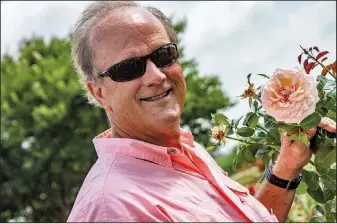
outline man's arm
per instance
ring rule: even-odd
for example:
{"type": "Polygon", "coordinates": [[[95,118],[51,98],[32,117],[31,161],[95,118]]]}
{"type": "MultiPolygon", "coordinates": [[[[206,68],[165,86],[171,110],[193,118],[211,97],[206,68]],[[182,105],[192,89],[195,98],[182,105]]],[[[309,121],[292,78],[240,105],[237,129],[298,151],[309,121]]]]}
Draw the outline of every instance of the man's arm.
{"type": "MultiPolygon", "coordinates": [[[[312,155],[312,151],[304,145],[304,144],[297,140],[292,143],[287,135],[281,134],[281,148],[280,153],[276,162],[272,170],[273,174],[280,178],[287,180],[292,180],[297,177],[305,165],[309,163],[312,155]]],[[[296,190],[288,190],[271,184],[266,180],[258,194],[257,198],[268,210],[273,212],[276,216],[280,222],[285,222],[294,199],[296,190]]],[[[330,132],[336,132],[336,123],[332,120],[327,118],[323,118],[318,126],[325,129],[330,132]]],[[[315,134],[318,128],[314,128],[305,132],[309,141],[315,134]]]]}
{"type": "MultiPolygon", "coordinates": [[[[279,187],[269,183],[268,181],[264,181],[264,183],[262,187],[257,196],[257,199],[269,210],[267,211],[272,211],[276,216],[280,223],[281,222],[285,222],[294,199],[296,190],[289,190],[282,188],[279,187]]],[[[273,169],[273,174],[283,179],[293,179],[297,176],[291,177],[290,176],[287,178],[285,177],[281,171],[281,173],[273,169]]]]}

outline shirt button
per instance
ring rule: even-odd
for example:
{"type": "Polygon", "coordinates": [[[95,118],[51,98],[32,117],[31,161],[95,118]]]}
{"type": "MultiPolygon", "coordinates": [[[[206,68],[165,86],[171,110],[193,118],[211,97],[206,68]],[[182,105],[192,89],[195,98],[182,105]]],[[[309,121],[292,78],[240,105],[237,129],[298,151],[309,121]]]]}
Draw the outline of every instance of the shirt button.
{"type": "Polygon", "coordinates": [[[177,153],[176,150],[177,149],[171,148],[168,149],[168,154],[171,155],[175,155],[177,153]]]}

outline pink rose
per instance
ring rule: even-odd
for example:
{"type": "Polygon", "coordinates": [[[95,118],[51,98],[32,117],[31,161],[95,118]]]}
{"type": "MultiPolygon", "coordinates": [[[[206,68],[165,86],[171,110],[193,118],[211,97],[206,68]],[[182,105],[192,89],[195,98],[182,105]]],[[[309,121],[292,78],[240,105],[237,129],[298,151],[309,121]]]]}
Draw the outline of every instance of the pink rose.
{"type": "Polygon", "coordinates": [[[262,105],[268,115],[274,117],[277,121],[281,121],[287,123],[300,123],[302,120],[315,111],[316,105],[319,99],[314,77],[307,75],[303,69],[299,68],[295,68],[291,69],[276,69],[273,76],[261,90],[261,97],[262,105]]]}

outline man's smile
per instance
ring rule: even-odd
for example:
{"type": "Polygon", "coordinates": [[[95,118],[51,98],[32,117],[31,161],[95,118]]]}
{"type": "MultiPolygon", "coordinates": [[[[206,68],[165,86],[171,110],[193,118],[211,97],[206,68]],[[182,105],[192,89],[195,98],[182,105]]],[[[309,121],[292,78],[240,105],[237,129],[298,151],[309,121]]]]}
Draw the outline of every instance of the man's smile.
{"type": "Polygon", "coordinates": [[[172,89],[170,89],[160,94],[147,98],[142,98],[139,100],[144,101],[150,102],[159,100],[168,96],[170,93],[172,89]]]}

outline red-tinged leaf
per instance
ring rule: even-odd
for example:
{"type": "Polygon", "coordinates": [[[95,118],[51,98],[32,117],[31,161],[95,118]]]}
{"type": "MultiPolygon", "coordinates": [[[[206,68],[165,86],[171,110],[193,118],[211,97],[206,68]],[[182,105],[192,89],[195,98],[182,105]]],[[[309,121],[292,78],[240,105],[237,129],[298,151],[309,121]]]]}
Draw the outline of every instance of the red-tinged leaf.
{"type": "Polygon", "coordinates": [[[330,64],[330,65],[327,66],[328,70],[332,70],[332,73],[335,74],[336,74],[336,60],[335,62],[330,64]]]}
{"type": "Polygon", "coordinates": [[[301,53],[298,57],[298,61],[300,65],[301,63],[301,61],[302,55],[301,53]]]}
{"type": "Polygon", "coordinates": [[[328,57],[324,57],[321,61],[322,62],[328,59],[328,57]]]}
{"type": "Polygon", "coordinates": [[[319,50],[317,46],[314,46],[313,49],[315,49],[318,53],[319,51],[319,50]]]}
{"type": "Polygon", "coordinates": [[[321,76],[326,76],[327,72],[327,69],[324,68],[321,73],[321,76]]]}
{"type": "Polygon", "coordinates": [[[317,55],[316,60],[318,60],[330,52],[326,51],[322,51],[324,52],[321,52],[317,55]]]}
{"type": "Polygon", "coordinates": [[[308,64],[307,64],[304,68],[307,74],[309,74],[315,63],[316,62],[312,62],[308,64]]]}
{"type": "Polygon", "coordinates": [[[310,59],[306,59],[303,64],[304,69],[308,64],[308,60],[310,59]]]}

